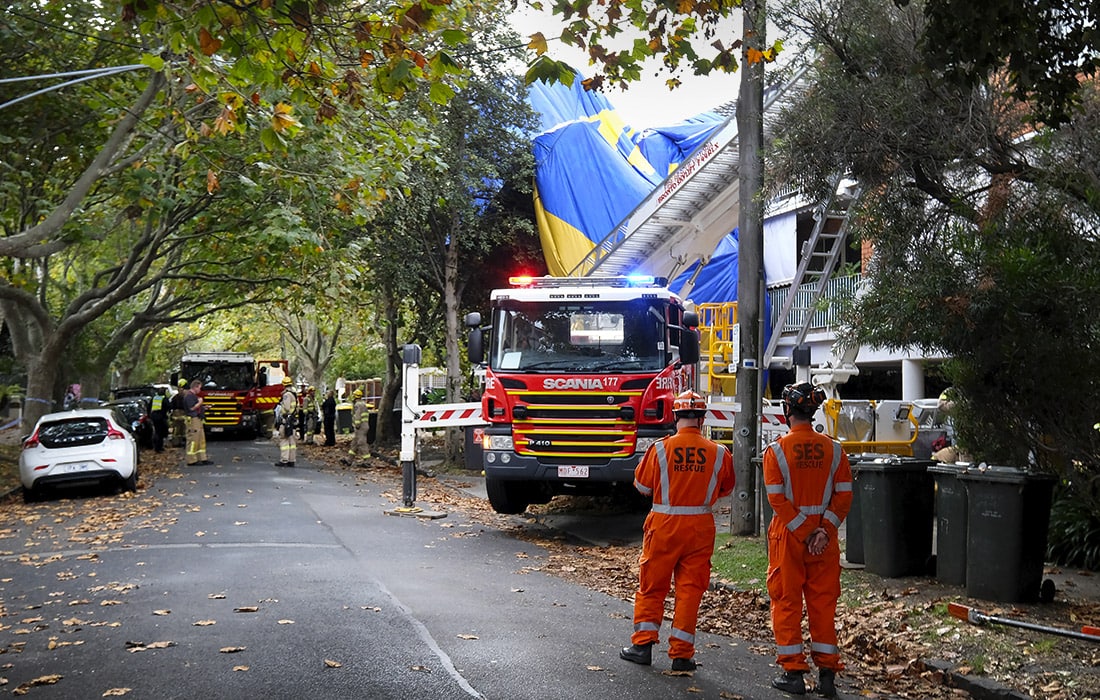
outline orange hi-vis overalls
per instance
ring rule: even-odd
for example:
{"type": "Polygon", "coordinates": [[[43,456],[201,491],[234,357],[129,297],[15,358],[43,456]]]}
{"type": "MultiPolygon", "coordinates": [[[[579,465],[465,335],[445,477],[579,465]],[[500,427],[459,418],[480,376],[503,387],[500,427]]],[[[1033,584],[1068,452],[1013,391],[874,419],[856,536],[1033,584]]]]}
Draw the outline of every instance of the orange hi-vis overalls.
{"type": "Polygon", "coordinates": [[[671,580],[675,576],[674,614],[668,652],[670,658],[692,659],[699,604],[709,583],[716,528],[711,506],[720,498],[729,495],[735,486],[732,457],[726,448],[704,437],[698,428],[689,427],[659,441],[649,448],[635,471],[635,486],[640,493],[652,497],[652,509],[645,521],[638,590],[635,597],[633,645],[657,643],[671,580]]]}
{"type": "Polygon", "coordinates": [[[840,593],[840,554],[837,529],[848,514],[852,499],[852,477],[848,459],[839,443],[813,430],[809,424],[792,425],[789,433],[767,447],[764,453],[763,472],[768,500],[775,513],[768,530],[769,556],[767,586],[771,601],[772,626],[777,646],[777,663],[788,671],[809,671],[804,653],[801,622],[804,597],[808,617],[812,657],[817,668],[842,670],[835,625],[835,612],[840,593]],[[819,526],[825,530],[829,539],[825,551],[819,555],[810,554],[806,541],[819,526]]]}

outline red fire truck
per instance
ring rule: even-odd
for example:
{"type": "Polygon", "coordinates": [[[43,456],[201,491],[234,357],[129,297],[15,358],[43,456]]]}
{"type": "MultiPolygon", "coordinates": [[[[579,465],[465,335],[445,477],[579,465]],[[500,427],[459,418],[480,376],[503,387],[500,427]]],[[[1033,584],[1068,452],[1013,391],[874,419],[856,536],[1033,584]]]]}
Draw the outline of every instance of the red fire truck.
{"type": "Polygon", "coordinates": [[[482,442],[487,494],[493,509],[503,513],[521,513],[532,503],[544,503],[558,493],[605,493],[633,482],[633,472],[643,452],[658,439],[673,432],[672,400],[678,392],[692,387],[699,350],[696,313],[685,310],[683,302],[666,288],[667,281],[650,277],[526,278],[511,278],[512,288],[494,290],[490,296],[491,317],[483,328],[481,314],[469,314],[469,355],[474,364],[486,363],[482,407],[485,426],[482,442]]]}
{"type": "Polygon", "coordinates": [[[284,359],[255,359],[251,354],[240,352],[203,352],[186,354],[181,359],[179,376],[190,382],[197,379],[202,382],[201,394],[206,408],[203,422],[208,433],[245,433],[269,435],[273,422],[274,410],[283,393],[282,378],[289,375],[289,362],[284,359]]]}

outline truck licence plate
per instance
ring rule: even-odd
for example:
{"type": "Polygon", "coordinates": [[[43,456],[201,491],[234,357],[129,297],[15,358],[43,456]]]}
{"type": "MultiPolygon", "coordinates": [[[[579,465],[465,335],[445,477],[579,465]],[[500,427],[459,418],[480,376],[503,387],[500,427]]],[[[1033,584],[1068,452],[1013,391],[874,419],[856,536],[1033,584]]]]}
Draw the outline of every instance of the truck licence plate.
{"type": "Polygon", "coordinates": [[[211,433],[217,433],[224,432],[224,427],[219,426],[215,426],[210,428],[211,433]]]}
{"type": "Polygon", "coordinates": [[[589,467],[586,465],[563,465],[557,467],[559,478],[589,478],[589,467]]]}

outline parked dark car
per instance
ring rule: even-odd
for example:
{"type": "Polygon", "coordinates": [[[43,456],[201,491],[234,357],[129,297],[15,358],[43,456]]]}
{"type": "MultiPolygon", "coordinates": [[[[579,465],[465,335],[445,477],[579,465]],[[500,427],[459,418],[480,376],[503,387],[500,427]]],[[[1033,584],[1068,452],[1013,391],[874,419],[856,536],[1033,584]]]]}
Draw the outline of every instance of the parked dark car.
{"type": "Polygon", "coordinates": [[[147,449],[152,449],[154,445],[154,426],[150,413],[150,405],[149,400],[138,397],[130,397],[107,402],[102,407],[112,410],[119,417],[119,421],[134,437],[140,448],[147,449]]]}
{"type": "Polygon", "coordinates": [[[160,390],[155,386],[151,385],[144,385],[116,388],[111,390],[111,400],[114,401],[139,399],[143,399],[150,404],[154,396],[159,394],[160,390]]]}

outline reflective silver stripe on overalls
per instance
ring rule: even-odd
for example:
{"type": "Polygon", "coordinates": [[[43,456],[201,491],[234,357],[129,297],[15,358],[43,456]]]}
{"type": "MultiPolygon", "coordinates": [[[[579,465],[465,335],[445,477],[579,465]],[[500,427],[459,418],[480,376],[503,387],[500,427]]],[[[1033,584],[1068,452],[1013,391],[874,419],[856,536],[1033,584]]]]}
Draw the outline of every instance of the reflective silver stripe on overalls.
{"type": "MultiPolygon", "coordinates": [[[[710,465],[711,469],[710,479],[703,505],[681,506],[673,506],[655,501],[652,506],[653,512],[669,515],[692,515],[707,514],[712,512],[711,508],[715,500],[720,465],[726,450],[723,445],[716,445],[717,449],[714,459],[710,465]]],[[[667,457],[663,443],[659,442],[655,445],[660,474],[661,490],[662,498],[667,499],[669,492],[669,475],[667,457]]]]}
{"type": "MultiPolygon", "coordinates": [[[[834,479],[839,466],[842,453],[839,443],[832,441],[832,457],[828,477],[824,488],[820,505],[797,506],[799,514],[787,524],[787,529],[791,532],[795,532],[812,515],[821,515],[838,527],[840,523],[839,518],[827,508],[834,490],[834,479]]],[[[766,493],[771,494],[781,494],[794,505],[793,491],[791,485],[790,469],[785,454],[776,441],[767,446],[776,459],[778,467],[783,479],[781,484],[766,484],[766,493]]],[[[836,486],[838,491],[851,491],[851,482],[845,482],[836,486]]]]}

